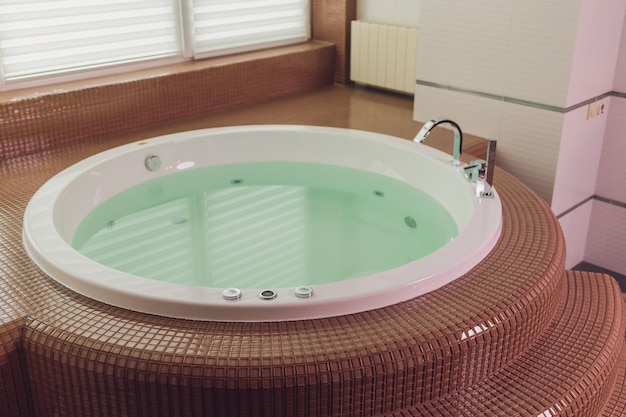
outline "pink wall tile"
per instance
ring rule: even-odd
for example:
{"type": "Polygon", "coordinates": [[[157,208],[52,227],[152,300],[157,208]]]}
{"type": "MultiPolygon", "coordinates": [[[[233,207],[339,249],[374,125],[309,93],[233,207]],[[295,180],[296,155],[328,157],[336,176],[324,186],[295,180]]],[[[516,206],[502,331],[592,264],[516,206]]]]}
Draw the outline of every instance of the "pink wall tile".
{"type": "Polygon", "coordinates": [[[606,113],[587,121],[587,106],[568,112],[564,116],[553,195],[551,205],[552,210],[558,215],[594,194],[607,117],[609,102],[607,97],[606,102],[606,113]]]}
{"type": "Polygon", "coordinates": [[[570,82],[568,91],[567,106],[574,105],[593,97],[598,96],[612,90],[614,77],[626,8],[626,3],[622,0],[582,0],[580,4],[580,11],[573,60],[571,67],[570,82]]]}
{"type": "Polygon", "coordinates": [[[599,266],[626,275],[626,209],[610,204],[595,200],[593,206],[589,226],[587,244],[585,252],[585,261],[595,264],[599,266]]]}
{"type": "Polygon", "coordinates": [[[570,269],[585,259],[585,252],[592,209],[593,202],[591,200],[560,218],[559,222],[566,240],[566,261],[565,268],[570,269]]]}
{"type": "Polygon", "coordinates": [[[606,128],[595,190],[595,194],[607,198],[612,199],[626,203],[626,98],[610,97],[610,110],[608,114],[606,128]]]}
{"type": "Polygon", "coordinates": [[[619,51],[619,55],[617,61],[617,65],[615,75],[615,79],[613,89],[620,92],[626,93],[626,14],[625,12],[621,36],[621,41],[619,51]]]}

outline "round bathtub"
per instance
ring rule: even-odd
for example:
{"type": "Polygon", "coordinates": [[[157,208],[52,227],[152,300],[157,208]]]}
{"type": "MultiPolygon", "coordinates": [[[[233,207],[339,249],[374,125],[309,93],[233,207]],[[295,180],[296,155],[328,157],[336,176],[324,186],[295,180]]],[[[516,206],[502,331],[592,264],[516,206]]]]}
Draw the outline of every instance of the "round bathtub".
{"type": "MultiPolygon", "coordinates": [[[[86,296],[105,303],[136,311],[179,318],[227,321],[270,321],[318,318],[354,313],[387,306],[416,297],[441,287],[468,272],[490,252],[499,237],[501,226],[501,204],[496,191],[493,198],[476,198],[475,185],[465,179],[462,166],[452,166],[449,155],[420,144],[380,134],[346,129],[304,126],[281,126],[265,125],[208,129],[174,134],[125,145],[88,158],[64,170],[45,183],[32,198],[25,212],[23,238],[28,255],[47,274],[61,284],[86,296]],[[164,185],[150,185],[155,181],[201,170],[279,162],[299,171],[309,166],[327,167],[326,171],[364,172],[376,184],[379,180],[418,190],[437,203],[454,224],[456,233],[436,250],[406,262],[399,261],[384,270],[360,271],[335,282],[301,280],[284,286],[260,284],[252,278],[246,287],[228,285],[228,278],[215,287],[191,283],[161,281],[120,270],[92,260],[74,247],[84,220],[101,207],[119,196],[131,202],[134,188],[148,183],[145,193],[163,195],[186,187],[186,181],[164,185]]],[[[172,238],[159,231],[140,240],[161,247],[159,254],[164,265],[172,264],[172,276],[176,274],[176,262],[165,259],[170,254],[174,260],[184,256],[177,244],[167,247],[172,238]]],[[[260,237],[261,247],[274,245],[285,239],[277,234],[260,237]]],[[[186,218],[172,212],[172,225],[182,225],[193,231],[186,218]]],[[[430,221],[406,216],[403,221],[409,229],[430,221]]],[[[256,177],[252,173],[248,179],[232,175],[231,186],[236,187],[245,180],[247,185],[256,177]]],[[[373,184],[369,198],[385,198],[385,192],[373,184]]],[[[251,276],[258,267],[252,265],[246,273],[251,276]]],[[[275,271],[288,271],[282,265],[276,265],[275,271]]],[[[280,173],[289,180],[298,176],[280,173]]],[[[288,260],[290,251],[285,250],[282,257],[288,260]]],[[[116,228],[112,219],[106,229],[116,228]]],[[[324,265],[325,260],[316,258],[315,263],[324,265]]],[[[339,253],[337,249],[327,249],[327,253],[339,253]]],[[[268,257],[265,264],[278,262],[268,257]]],[[[409,236],[406,241],[408,247],[413,244],[409,236]]],[[[335,223],[342,224],[338,217],[333,217],[335,223]]],[[[235,210],[223,210],[231,215],[235,210]]],[[[350,241],[337,244],[351,245],[350,241]]]]}

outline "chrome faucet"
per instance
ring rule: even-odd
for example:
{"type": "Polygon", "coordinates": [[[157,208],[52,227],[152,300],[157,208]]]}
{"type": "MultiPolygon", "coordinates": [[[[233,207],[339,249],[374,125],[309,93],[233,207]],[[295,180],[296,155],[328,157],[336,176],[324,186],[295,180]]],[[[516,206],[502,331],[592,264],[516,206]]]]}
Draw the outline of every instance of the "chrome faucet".
{"type": "Polygon", "coordinates": [[[486,160],[480,159],[472,161],[468,166],[464,167],[465,174],[468,180],[476,184],[476,195],[479,197],[493,197],[493,192],[492,188],[493,184],[493,175],[495,167],[496,140],[487,140],[487,151],[486,160]]]}
{"type": "Polygon", "coordinates": [[[433,128],[440,124],[446,123],[451,125],[453,129],[454,135],[454,142],[452,156],[453,156],[452,165],[460,165],[460,157],[462,150],[462,142],[463,138],[461,129],[457,123],[449,119],[445,118],[437,118],[431,120],[424,124],[413,140],[413,141],[417,142],[421,142],[429,135],[433,128]]]}

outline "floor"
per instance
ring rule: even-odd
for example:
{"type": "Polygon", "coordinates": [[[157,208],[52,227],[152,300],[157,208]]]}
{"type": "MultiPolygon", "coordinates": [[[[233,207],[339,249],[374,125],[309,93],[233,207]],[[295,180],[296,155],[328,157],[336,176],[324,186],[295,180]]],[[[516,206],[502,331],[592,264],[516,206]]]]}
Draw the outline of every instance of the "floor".
{"type": "Polygon", "coordinates": [[[610,275],[617,280],[621,289],[622,293],[626,294],[626,276],[610,270],[583,261],[578,264],[571,269],[575,270],[593,272],[598,272],[610,275]]]}

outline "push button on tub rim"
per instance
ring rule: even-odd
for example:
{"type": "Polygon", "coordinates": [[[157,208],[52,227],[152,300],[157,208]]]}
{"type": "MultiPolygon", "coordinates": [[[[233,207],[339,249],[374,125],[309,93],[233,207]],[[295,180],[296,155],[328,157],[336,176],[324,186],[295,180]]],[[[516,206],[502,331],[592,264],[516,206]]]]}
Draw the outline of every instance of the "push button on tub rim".
{"type": "Polygon", "coordinates": [[[300,286],[296,288],[295,287],[294,292],[296,297],[301,298],[309,298],[313,296],[313,288],[312,288],[308,286],[300,286]]]}
{"type": "Polygon", "coordinates": [[[237,288],[226,288],[222,293],[223,298],[230,301],[237,300],[241,298],[241,290],[237,288]]]}

